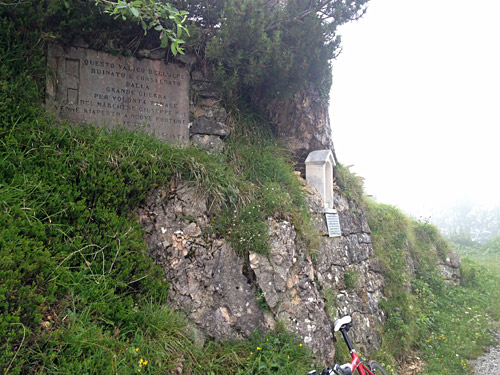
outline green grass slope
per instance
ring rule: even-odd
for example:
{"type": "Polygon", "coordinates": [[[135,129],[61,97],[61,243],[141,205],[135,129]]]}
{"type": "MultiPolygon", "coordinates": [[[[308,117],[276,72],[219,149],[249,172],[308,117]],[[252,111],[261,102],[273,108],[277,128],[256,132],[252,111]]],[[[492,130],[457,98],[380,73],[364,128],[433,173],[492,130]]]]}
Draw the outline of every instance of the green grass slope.
{"type": "Polygon", "coordinates": [[[404,361],[408,355],[417,352],[426,363],[425,374],[469,374],[468,361],[481,353],[487,345],[493,343],[490,335],[493,321],[500,317],[499,312],[494,308],[500,296],[498,287],[499,277],[464,260],[461,268],[463,283],[459,286],[446,285],[438,273],[436,265],[439,258],[443,259],[451,249],[434,226],[416,221],[405,217],[393,207],[370,203],[369,208],[370,226],[373,231],[373,238],[375,250],[383,262],[386,276],[385,294],[389,299],[382,305],[388,316],[383,332],[385,349],[395,358],[404,361]],[[411,259],[410,263],[417,265],[413,276],[404,259],[411,259]]]}
{"type": "MultiPolygon", "coordinates": [[[[266,226],[252,226],[274,212],[291,219],[299,228],[307,228],[305,203],[286,155],[272,140],[256,143],[249,138],[233,141],[238,152],[212,156],[193,148],[179,149],[141,134],[118,130],[110,132],[91,126],[73,126],[59,123],[44,113],[43,102],[45,67],[42,34],[25,26],[21,17],[14,20],[7,15],[0,18],[0,259],[0,371],[5,374],[130,374],[134,373],[163,374],[183,367],[184,373],[203,374],[306,373],[313,360],[305,348],[283,329],[239,343],[223,343],[207,342],[204,347],[197,347],[190,329],[182,316],[170,310],[165,303],[169,288],[160,268],[154,265],[146,250],[133,210],[155,187],[168,185],[173,179],[191,181],[207,194],[214,204],[214,233],[224,233],[230,224],[234,229],[229,240],[236,244],[242,236],[268,232],[266,226]],[[246,206],[257,201],[262,209],[250,213],[246,206]]],[[[268,243],[264,240],[254,245],[263,253],[268,243]]],[[[244,254],[249,248],[238,244],[236,249],[244,254]]]]}

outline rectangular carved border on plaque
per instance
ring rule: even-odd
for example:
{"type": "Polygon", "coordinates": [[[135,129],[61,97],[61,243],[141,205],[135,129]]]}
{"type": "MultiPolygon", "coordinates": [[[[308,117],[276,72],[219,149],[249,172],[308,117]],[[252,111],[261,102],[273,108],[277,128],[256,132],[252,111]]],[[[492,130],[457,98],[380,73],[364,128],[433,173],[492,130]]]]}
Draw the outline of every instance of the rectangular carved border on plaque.
{"type": "Polygon", "coordinates": [[[183,67],[158,60],[127,58],[93,50],[73,47],[66,48],[52,43],[48,48],[47,59],[49,68],[53,74],[48,74],[46,107],[60,118],[78,124],[87,123],[110,128],[118,125],[132,130],[143,129],[159,138],[180,144],[188,143],[189,137],[189,71],[183,67]]]}

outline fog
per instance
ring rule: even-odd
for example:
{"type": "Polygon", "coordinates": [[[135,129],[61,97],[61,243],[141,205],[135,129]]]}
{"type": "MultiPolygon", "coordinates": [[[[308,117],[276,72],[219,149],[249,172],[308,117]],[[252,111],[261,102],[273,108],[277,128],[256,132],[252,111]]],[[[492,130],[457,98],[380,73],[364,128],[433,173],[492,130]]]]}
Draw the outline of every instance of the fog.
{"type": "Polygon", "coordinates": [[[499,136],[500,132],[500,21],[500,0],[478,0],[473,2],[461,0],[371,0],[367,13],[361,20],[341,27],[343,51],[333,63],[333,82],[330,100],[330,114],[337,157],[345,165],[353,165],[351,170],[365,178],[365,190],[379,201],[395,205],[415,216],[429,216],[442,208],[467,200],[486,207],[500,204],[500,183],[497,164],[500,160],[499,136]]]}

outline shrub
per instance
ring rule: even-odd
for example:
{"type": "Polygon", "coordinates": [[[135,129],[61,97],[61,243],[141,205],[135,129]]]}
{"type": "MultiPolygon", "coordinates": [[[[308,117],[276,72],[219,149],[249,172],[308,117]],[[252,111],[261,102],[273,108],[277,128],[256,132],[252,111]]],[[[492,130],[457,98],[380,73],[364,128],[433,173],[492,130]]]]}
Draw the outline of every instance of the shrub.
{"type": "Polygon", "coordinates": [[[335,171],[338,185],[342,191],[345,196],[349,199],[355,202],[358,206],[363,207],[365,202],[364,198],[363,183],[363,178],[351,172],[350,171],[348,166],[345,166],[339,163],[336,167],[335,171]]]}
{"type": "Polygon", "coordinates": [[[226,104],[237,105],[242,102],[264,103],[276,98],[284,98],[302,90],[310,85],[316,87],[327,97],[331,83],[331,70],[330,61],[339,52],[340,38],[337,34],[337,26],[360,17],[365,12],[367,0],[358,0],[347,3],[340,1],[320,2],[287,1],[284,5],[263,0],[254,1],[220,0],[216,1],[209,7],[199,7],[197,1],[177,1],[178,8],[187,9],[191,12],[193,24],[204,29],[204,33],[196,32],[196,41],[189,41],[198,54],[204,55],[206,61],[211,67],[219,87],[223,88],[226,104]],[[210,35],[204,41],[201,35],[210,35]],[[205,43],[207,48],[199,47],[205,43]]]}

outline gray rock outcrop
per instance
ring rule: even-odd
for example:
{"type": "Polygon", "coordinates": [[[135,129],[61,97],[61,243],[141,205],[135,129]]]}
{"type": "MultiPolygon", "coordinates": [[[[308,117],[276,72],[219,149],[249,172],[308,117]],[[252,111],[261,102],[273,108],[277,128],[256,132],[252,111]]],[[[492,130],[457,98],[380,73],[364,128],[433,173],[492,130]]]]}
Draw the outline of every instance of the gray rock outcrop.
{"type": "Polygon", "coordinates": [[[218,338],[235,339],[249,336],[257,329],[265,329],[264,314],[257,304],[255,296],[256,288],[244,274],[245,264],[244,260],[239,258],[228,243],[224,240],[219,240],[204,236],[203,232],[208,223],[206,201],[198,195],[193,187],[183,184],[175,191],[156,190],[147,200],[145,206],[139,210],[139,220],[147,233],[145,237],[149,252],[157,264],[161,265],[170,285],[169,299],[173,306],[186,312],[188,318],[196,328],[211,336],[218,338]]]}
{"type": "MultiPolygon", "coordinates": [[[[267,256],[250,252],[246,258],[238,256],[227,240],[209,235],[209,221],[206,199],[188,184],[181,184],[173,190],[159,189],[153,192],[138,211],[139,220],[146,232],[145,237],[149,253],[163,269],[170,288],[170,304],[183,311],[202,338],[208,336],[221,340],[248,337],[256,330],[264,331],[274,328],[278,321],[294,332],[325,363],[332,363],[334,352],[333,320],[347,314],[352,315],[354,324],[351,335],[357,347],[365,352],[374,350],[380,342],[376,327],[385,319],[378,307],[384,282],[380,272],[380,266],[373,254],[368,227],[362,211],[351,208],[348,201],[335,192],[335,204],[340,216],[343,236],[338,238],[322,237],[320,248],[314,252],[308,250],[290,222],[268,218],[270,242],[270,251],[267,256]],[[355,285],[346,285],[345,275],[350,272],[356,279],[355,285]]],[[[316,212],[315,223],[318,234],[326,233],[326,225],[318,194],[311,192],[309,198],[312,210],[316,212]]]]}
{"type": "Polygon", "coordinates": [[[438,263],[438,269],[443,278],[446,283],[453,285],[460,285],[461,279],[461,271],[460,273],[461,260],[459,256],[456,252],[452,252],[447,259],[438,263]]]}
{"type": "Polygon", "coordinates": [[[295,94],[286,100],[275,100],[270,103],[260,104],[270,116],[273,128],[278,138],[283,141],[294,156],[302,173],[304,172],[303,162],[311,151],[318,150],[332,150],[335,157],[332,135],[328,110],[328,104],[316,89],[311,88],[295,94]]]}

